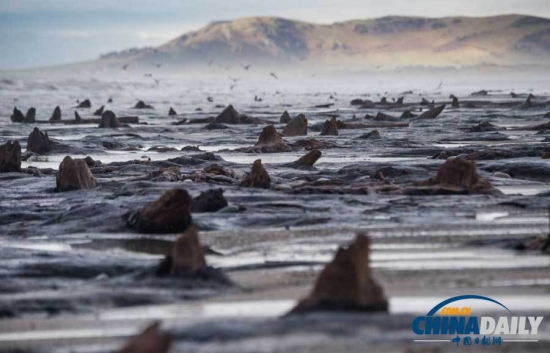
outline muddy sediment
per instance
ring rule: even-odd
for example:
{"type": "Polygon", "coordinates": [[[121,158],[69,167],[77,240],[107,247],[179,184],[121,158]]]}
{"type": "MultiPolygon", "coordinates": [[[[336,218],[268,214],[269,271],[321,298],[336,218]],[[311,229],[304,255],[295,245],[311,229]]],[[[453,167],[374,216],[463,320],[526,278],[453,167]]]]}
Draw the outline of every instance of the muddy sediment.
{"type": "MultiPolygon", "coordinates": [[[[484,95],[477,90],[476,96],[422,95],[418,91],[400,101],[400,92],[383,94],[387,99],[342,93],[327,106],[326,97],[284,92],[246,104],[241,96],[214,96],[213,103],[201,97],[175,105],[176,98],[141,95],[147,103],[135,105],[135,96],[116,96],[99,123],[88,125],[25,124],[25,115],[14,112],[9,90],[3,103],[2,117],[9,124],[2,125],[0,222],[2,269],[0,313],[7,326],[18,320],[44,326],[36,318],[51,320],[80,320],[81,316],[135,309],[144,312],[159,305],[174,305],[181,310],[221,302],[220,313],[236,301],[265,303],[266,312],[273,301],[291,301],[282,311],[252,323],[238,314],[213,319],[185,314],[168,330],[176,346],[196,344],[196,351],[254,351],[247,344],[262,336],[275,348],[279,336],[291,337],[295,331],[308,337],[319,335],[319,344],[297,337],[298,346],[339,351],[346,340],[358,349],[361,339],[386,350],[404,352],[409,346],[411,313],[397,313],[391,302],[406,297],[450,296],[459,292],[479,292],[489,295],[547,297],[549,256],[540,247],[509,244],[536,244],[530,241],[548,233],[548,207],[550,203],[550,168],[543,156],[548,149],[544,127],[548,120],[544,93],[537,93],[528,110],[524,97],[484,95]],[[356,316],[339,313],[271,320],[288,312],[300,298],[306,298],[322,268],[332,261],[339,246],[346,246],[362,231],[370,234],[370,270],[387,297],[389,313],[356,316]],[[192,248],[202,279],[175,278],[182,262],[170,260],[192,248]],[[375,327],[405,337],[387,348],[369,332],[375,327]],[[137,115],[140,123],[118,123],[116,116],[137,115]],[[67,155],[79,163],[67,171],[59,166],[67,155]],[[229,346],[216,345],[218,335],[226,337],[229,346]],[[201,259],[224,275],[205,268],[201,259]],[[160,263],[167,272],[157,277],[160,263]],[[173,105],[179,114],[166,114],[173,105]],[[347,339],[334,338],[337,330],[347,339]]],[[[29,102],[40,120],[47,120],[58,104],[63,112],[74,110],[75,99],[29,102]]],[[[103,336],[98,352],[114,351],[124,346],[103,336]]],[[[55,348],[61,352],[86,344],[85,340],[63,341],[55,348]]],[[[83,121],[92,114],[85,105],[78,108],[83,121]]],[[[90,89],[90,102],[106,102],[90,89]]],[[[154,317],[162,320],[170,315],[168,310],[154,317]]],[[[285,351],[297,351],[287,340],[285,351]]],[[[144,328],[149,318],[142,316],[139,320],[144,328]]],[[[40,346],[30,344],[30,351],[40,351],[40,346]]],[[[437,303],[427,300],[425,311],[437,303]]],[[[540,351],[549,345],[541,340],[540,351]]]]}

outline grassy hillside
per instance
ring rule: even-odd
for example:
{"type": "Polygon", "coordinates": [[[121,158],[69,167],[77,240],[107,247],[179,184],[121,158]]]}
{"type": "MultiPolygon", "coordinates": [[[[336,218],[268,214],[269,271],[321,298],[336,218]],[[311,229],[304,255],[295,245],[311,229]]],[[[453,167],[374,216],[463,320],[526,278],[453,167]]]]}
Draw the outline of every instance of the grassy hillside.
{"type": "Polygon", "coordinates": [[[104,56],[103,60],[112,62],[147,63],[158,63],[181,66],[200,64],[234,65],[239,63],[264,64],[309,64],[345,67],[351,68],[421,66],[445,67],[450,66],[501,65],[507,66],[522,65],[548,65],[550,61],[550,19],[518,15],[505,15],[485,18],[452,17],[444,18],[390,17],[367,20],[355,20],[327,25],[322,25],[271,17],[259,17],[212,23],[197,31],[185,34],[159,47],[114,53],[104,56]]]}

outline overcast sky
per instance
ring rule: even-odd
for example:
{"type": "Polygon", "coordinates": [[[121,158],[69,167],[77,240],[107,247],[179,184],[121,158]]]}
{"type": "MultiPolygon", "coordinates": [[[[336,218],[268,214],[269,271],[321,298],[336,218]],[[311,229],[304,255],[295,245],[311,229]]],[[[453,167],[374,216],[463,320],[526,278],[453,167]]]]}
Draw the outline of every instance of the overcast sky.
{"type": "Polygon", "coordinates": [[[278,16],[314,22],[327,23],[359,18],[363,19],[392,15],[426,16],[430,17],[453,16],[482,16],[513,13],[531,14],[550,18],[550,0],[316,0],[0,0],[0,69],[33,67],[60,64],[97,58],[102,53],[134,47],[157,46],[188,31],[197,29],[211,21],[232,19],[250,16],[278,16]]]}

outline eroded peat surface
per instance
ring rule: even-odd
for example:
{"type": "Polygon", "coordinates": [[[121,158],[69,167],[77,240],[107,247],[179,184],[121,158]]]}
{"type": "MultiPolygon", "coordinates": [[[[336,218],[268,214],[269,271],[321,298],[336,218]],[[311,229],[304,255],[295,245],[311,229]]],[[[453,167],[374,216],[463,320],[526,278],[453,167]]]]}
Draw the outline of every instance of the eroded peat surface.
{"type": "MultiPolygon", "coordinates": [[[[0,186],[0,350],[38,352],[111,352],[153,321],[159,320],[173,339],[173,352],[330,352],[345,351],[424,352],[426,347],[415,344],[411,320],[445,298],[461,294],[480,294],[497,298],[519,313],[550,314],[550,258],[547,247],[550,185],[550,107],[547,90],[521,85],[494,87],[465,86],[406,90],[400,85],[378,89],[341,85],[262,83],[234,88],[208,81],[184,82],[167,79],[155,84],[139,79],[38,79],[25,76],[0,80],[0,135],[2,144],[0,186]],[[338,247],[351,243],[358,233],[370,235],[370,270],[387,297],[389,313],[346,313],[323,310],[285,316],[308,293],[322,268],[333,259],[338,247]]],[[[550,325],[542,322],[538,343],[517,343],[513,351],[548,352],[550,325]]],[[[454,349],[449,342],[430,344],[429,351],[442,352],[454,349]]],[[[306,307],[324,307],[312,299],[306,307]]],[[[506,347],[490,347],[490,351],[504,351],[506,347]]]]}

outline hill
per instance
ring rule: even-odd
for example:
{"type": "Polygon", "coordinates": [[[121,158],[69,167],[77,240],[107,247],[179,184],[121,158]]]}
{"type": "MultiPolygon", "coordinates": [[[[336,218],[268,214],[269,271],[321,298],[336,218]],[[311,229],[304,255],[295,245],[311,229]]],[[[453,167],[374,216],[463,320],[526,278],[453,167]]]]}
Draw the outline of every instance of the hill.
{"type": "Polygon", "coordinates": [[[156,48],[135,49],[103,55],[99,60],[106,65],[161,65],[183,67],[208,64],[219,65],[251,64],[256,66],[265,65],[316,65],[345,68],[402,67],[416,66],[433,67],[457,67],[487,65],[509,66],[528,65],[538,65],[545,66],[550,64],[550,19],[519,15],[503,15],[483,18],[460,17],[434,18],[404,17],[388,17],[366,20],[354,20],[326,25],[269,17],[258,17],[212,23],[197,31],[188,33],[156,48]]]}

